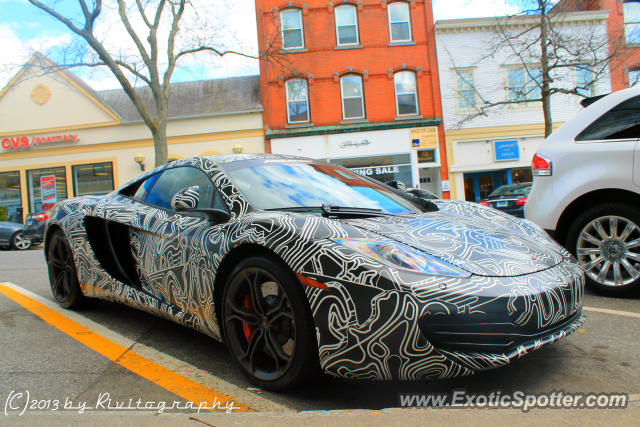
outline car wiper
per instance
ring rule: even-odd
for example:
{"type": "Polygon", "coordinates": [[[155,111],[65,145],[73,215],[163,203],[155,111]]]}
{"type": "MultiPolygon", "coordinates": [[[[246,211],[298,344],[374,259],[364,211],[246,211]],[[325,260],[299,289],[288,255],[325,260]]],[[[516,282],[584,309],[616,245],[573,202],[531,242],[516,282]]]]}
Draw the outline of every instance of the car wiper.
{"type": "Polygon", "coordinates": [[[381,210],[383,209],[371,208],[347,207],[327,204],[323,204],[321,208],[324,216],[329,217],[357,217],[380,216],[392,216],[392,214],[387,213],[381,210]]]}
{"type": "Polygon", "coordinates": [[[319,211],[324,217],[360,217],[383,216],[392,216],[393,214],[386,213],[382,209],[372,208],[347,207],[328,204],[324,204],[321,206],[310,206],[288,207],[264,209],[267,211],[283,211],[300,212],[319,211]]]}
{"type": "Polygon", "coordinates": [[[322,211],[322,207],[320,206],[295,206],[293,207],[289,207],[273,208],[263,209],[266,211],[282,211],[301,212],[318,211],[322,211]]]}

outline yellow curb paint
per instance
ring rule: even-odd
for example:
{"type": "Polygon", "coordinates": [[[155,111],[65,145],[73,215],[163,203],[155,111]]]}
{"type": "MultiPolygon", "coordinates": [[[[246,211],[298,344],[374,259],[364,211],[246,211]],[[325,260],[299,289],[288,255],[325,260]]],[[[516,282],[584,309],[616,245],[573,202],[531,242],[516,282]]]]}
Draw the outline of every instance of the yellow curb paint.
{"type": "Polygon", "coordinates": [[[208,410],[216,411],[210,408],[217,402],[221,411],[225,410],[227,404],[233,403],[234,411],[239,412],[253,411],[252,409],[235,401],[234,397],[219,393],[166,368],[96,333],[59,313],[7,286],[0,284],[0,293],[4,295],[42,319],[49,324],[102,355],[128,370],[150,381],[193,404],[195,408],[205,403],[208,410]]]}
{"type": "Polygon", "coordinates": [[[580,329],[579,327],[578,332],[582,333],[586,333],[586,330],[585,330],[581,328],[580,329]]]}
{"type": "Polygon", "coordinates": [[[584,312],[585,311],[597,312],[600,313],[616,315],[635,318],[640,318],[640,313],[624,311],[608,309],[592,307],[588,307],[587,306],[583,307],[584,312]]]}

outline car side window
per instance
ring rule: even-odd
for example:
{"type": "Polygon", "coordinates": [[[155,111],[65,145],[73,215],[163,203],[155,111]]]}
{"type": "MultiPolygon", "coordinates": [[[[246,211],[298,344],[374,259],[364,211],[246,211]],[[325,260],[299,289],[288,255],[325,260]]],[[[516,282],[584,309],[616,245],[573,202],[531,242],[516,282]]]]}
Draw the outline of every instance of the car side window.
{"type": "Polygon", "coordinates": [[[602,140],[640,138],[640,96],[636,96],[619,104],[610,110],[594,122],[579,134],[576,138],[577,141],[602,140]]]}
{"type": "Polygon", "coordinates": [[[205,173],[198,169],[191,167],[179,167],[166,170],[162,173],[151,176],[142,184],[134,196],[134,199],[165,209],[171,209],[170,203],[173,196],[178,192],[190,186],[199,186],[200,198],[198,208],[210,208],[217,204],[217,193],[211,180],[205,173]]]}

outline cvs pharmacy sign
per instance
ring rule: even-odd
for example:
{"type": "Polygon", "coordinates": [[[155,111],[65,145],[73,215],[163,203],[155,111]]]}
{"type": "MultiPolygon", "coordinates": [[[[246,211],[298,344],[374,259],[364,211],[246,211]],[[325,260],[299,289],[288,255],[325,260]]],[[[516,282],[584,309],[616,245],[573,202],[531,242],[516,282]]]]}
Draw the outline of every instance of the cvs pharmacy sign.
{"type": "Polygon", "coordinates": [[[0,142],[0,147],[4,150],[8,150],[30,148],[45,144],[51,144],[71,142],[77,142],[79,139],[77,134],[60,134],[62,135],[38,136],[23,136],[5,137],[0,142]]]}

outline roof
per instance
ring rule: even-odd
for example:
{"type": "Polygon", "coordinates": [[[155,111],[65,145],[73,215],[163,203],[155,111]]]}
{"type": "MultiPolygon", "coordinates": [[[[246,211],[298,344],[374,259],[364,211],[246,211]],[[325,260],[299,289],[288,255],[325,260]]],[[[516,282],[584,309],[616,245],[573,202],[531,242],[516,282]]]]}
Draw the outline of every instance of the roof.
{"type": "MultiPolygon", "coordinates": [[[[539,15],[516,15],[514,16],[505,16],[440,20],[436,21],[435,28],[437,32],[472,31],[480,31],[490,29],[499,25],[513,27],[536,25],[539,21],[539,15]]],[[[609,15],[609,10],[599,11],[589,11],[563,12],[554,14],[552,18],[557,19],[564,24],[604,23],[609,15]]]]}
{"type": "MultiPolygon", "coordinates": [[[[261,102],[259,75],[176,83],[172,83],[169,100],[169,119],[212,116],[238,113],[259,112],[263,110],[261,102]]],[[[55,63],[37,51],[23,67],[0,92],[0,97],[13,85],[18,81],[29,68],[41,68],[47,70],[52,70],[64,76],[97,102],[115,118],[119,116],[121,122],[141,122],[142,118],[132,102],[125,93],[123,89],[96,91],[78,76],[66,67],[55,63]]],[[[140,95],[152,115],[156,112],[150,88],[147,86],[136,88],[136,92],[140,95]]]]}
{"type": "MultiPolygon", "coordinates": [[[[247,76],[221,79],[176,83],[172,83],[169,100],[169,119],[204,116],[220,115],[245,112],[262,111],[259,81],[259,76],[247,76]]],[[[122,118],[123,122],[130,122],[141,121],[142,118],[131,101],[122,89],[117,89],[96,92],[98,98],[106,104],[122,118]]],[[[148,86],[135,89],[153,114],[155,110],[151,90],[148,86]]]]}

